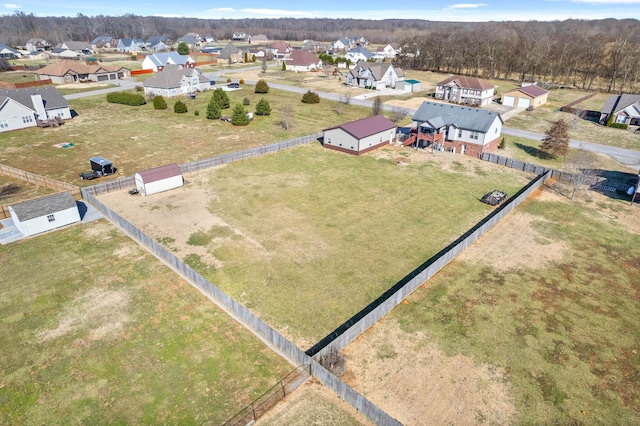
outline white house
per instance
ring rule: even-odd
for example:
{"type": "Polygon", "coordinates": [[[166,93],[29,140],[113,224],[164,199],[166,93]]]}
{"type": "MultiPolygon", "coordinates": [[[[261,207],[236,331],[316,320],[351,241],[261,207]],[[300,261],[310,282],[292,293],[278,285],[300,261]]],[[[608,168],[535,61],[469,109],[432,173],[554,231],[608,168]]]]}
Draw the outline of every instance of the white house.
{"type": "Polygon", "coordinates": [[[345,51],[351,47],[352,43],[350,39],[346,37],[344,37],[332,43],[332,49],[335,51],[345,51]]]}
{"type": "Polygon", "coordinates": [[[397,82],[404,80],[404,73],[402,69],[396,68],[390,63],[358,62],[353,69],[348,72],[346,79],[346,84],[350,86],[356,86],[366,88],[374,88],[379,90],[389,87],[395,88],[397,82]]]}
{"type": "Polygon", "coordinates": [[[434,145],[436,147],[477,157],[482,152],[494,152],[498,147],[503,121],[499,113],[478,108],[444,103],[428,102],[423,102],[412,118],[413,122],[411,136],[404,142],[405,146],[412,144],[422,147],[434,145]]]}
{"type": "Polygon", "coordinates": [[[211,87],[211,81],[206,77],[196,68],[183,68],[178,65],[169,64],[165,66],[163,70],[159,72],[155,76],[144,81],[143,85],[145,95],[160,95],[166,97],[172,97],[189,94],[199,91],[208,91],[211,87]]]}
{"type": "Polygon", "coordinates": [[[360,155],[366,153],[384,145],[394,143],[397,130],[397,124],[381,115],[376,115],[323,130],[323,147],[356,155],[360,155]]]}
{"type": "Polygon", "coordinates": [[[21,58],[23,54],[19,51],[8,46],[4,44],[0,44],[0,58],[14,59],[21,58]]]}
{"type": "Polygon", "coordinates": [[[322,68],[322,62],[317,55],[309,51],[305,50],[295,50],[291,52],[289,59],[286,62],[286,71],[305,72],[314,70],[318,70],[322,68]]]}
{"type": "Polygon", "coordinates": [[[60,119],[64,120],[72,118],[69,105],[65,98],[59,93],[55,87],[34,87],[30,88],[12,89],[10,90],[0,89],[0,132],[4,132],[36,126],[39,120],[43,121],[60,119]]]}
{"type": "Polygon", "coordinates": [[[142,51],[146,50],[146,43],[141,39],[122,38],[118,40],[117,50],[121,52],[135,52],[142,51]]]}
{"type": "Polygon", "coordinates": [[[390,58],[391,59],[395,58],[399,50],[398,46],[394,44],[388,44],[384,46],[380,46],[376,51],[376,57],[386,58],[390,58]]]}
{"type": "Polygon", "coordinates": [[[136,184],[136,188],[141,195],[145,196],[180,187],[184,185],[184,179],[180,167],[176,164],[169,164],[167,165],[135,173],[134,178],[136,184]]]}
{"type": "Polygon", "coordinates": [[[286,41],[278,40],[273,42],[266,47],[266,51],[267,55],[271,54],[275,58],[281,59],[285,59],[289,57],[292,51],[291,46],[286,41]]]}
{"type": "Polygon", "coordinates": [[[365,48],[361,46],[357,46],[350,49],[346,52],[345,58],[350,60],[353,64],[361,61],[366,61],[374,57],[373,53],[372,53],[365,48]]]}
{"type": "Polygon", "coordinates": [[[160,71],[168,64],[179,65],[185,68],[193,68],[196,62],[188,55],[181,55],[177,52],[163,52],[146,56],[142,62],[142,69],[150,69],[156,72],[160,71]]]}
{"type": "Polygon", "coordinates": [[[483,106],[488,104],[492,101],[495,89],[495,86],[483,79],[475,77],[456,76],[452,76],[437,83],[436,86],[435,98],[452,102],[483,106]]]}
{"type": "Polygon", "coordinates": [[[26,236],[30,236],[74,223],[78,222],[81,220],[79,211],[75,199],[68,193],[63,192],[35,199],[26,201],[10,206],[9,209],[13,223],[22,234],[26,236]]]}

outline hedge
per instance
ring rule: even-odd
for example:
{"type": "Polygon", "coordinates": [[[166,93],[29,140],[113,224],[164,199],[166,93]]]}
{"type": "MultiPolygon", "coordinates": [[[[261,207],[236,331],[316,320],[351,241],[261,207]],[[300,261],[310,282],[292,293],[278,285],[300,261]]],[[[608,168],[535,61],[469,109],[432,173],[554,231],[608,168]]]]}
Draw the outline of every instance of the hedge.
{"type": "Polygon", "coordinates": [[[146,104],[145,97],[141,94],[136,94],[124,92],[113,92],[108,94],[107,95],[107,102],[127,105],[134,106],[138,106],[146,104]]]}

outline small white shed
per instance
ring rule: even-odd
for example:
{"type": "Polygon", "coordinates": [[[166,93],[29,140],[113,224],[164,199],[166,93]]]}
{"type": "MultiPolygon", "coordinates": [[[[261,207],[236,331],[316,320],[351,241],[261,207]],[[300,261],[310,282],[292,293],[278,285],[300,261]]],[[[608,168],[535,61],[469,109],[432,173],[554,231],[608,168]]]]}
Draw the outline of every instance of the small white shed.
{"type": "Polygon", "coordinates": [[[75,200],[67,191],[23,202],[8,207],[12,220],[17,229],[25,236],[30,236],[44,232],[80,221],[81,219],[79,211],[75,200]]]}
{"type": "Polygon", "coordinates": [[[142,196],[149,195],[183,186],[184,184],[184,179],[180,168],[176,163],[167,165],[135,173],[134,179],[135,179],[136,188],[142,196]]]}

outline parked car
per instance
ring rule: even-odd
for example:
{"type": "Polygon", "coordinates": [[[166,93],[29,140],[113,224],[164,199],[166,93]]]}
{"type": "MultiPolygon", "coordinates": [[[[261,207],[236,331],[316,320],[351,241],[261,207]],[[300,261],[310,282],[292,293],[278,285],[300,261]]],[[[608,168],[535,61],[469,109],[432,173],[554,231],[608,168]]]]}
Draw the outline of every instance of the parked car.
{"type": "Polygon", "coordinates": [[[232,88],[240,88],[240,87],[239,83],[237,83],[231,82],[233,83],[229,83],[228,82],[227,87],[232,88]]]}

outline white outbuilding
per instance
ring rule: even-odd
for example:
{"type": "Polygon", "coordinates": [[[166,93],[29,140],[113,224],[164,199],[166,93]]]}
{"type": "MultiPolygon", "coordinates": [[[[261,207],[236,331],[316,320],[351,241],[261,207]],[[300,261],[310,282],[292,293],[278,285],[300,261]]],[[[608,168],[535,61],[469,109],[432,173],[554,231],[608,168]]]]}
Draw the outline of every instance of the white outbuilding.
{"type": "Polygon", "coordinates": [[[13,223],[20,232],[27,237],[81,221],[80,214],[75,200],[67,191],[47,196],[22,202],[14,205],[9,206],[9,209],[13,223]]]}
{"type": "Polygon", "coordinates": [[[141,195],[151,195],[160,192],[180,187],[184,185],[184,179],[180,168],[176,163],[167,165],[135,173],[134,179],[135,179],[136,188],[141,195]]]}

